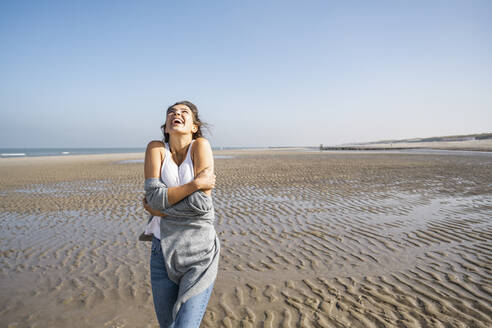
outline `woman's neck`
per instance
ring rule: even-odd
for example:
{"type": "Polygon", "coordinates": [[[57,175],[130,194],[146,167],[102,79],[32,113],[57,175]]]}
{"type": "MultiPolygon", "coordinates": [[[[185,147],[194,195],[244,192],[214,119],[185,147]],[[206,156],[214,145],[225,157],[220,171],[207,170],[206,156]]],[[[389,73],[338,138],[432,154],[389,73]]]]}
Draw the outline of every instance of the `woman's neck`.
{"type": "Polygon", "coordinates": [[[192,140],[192,136],[191,134],[189,135],[173,135],[173,136],[169,138],[169,147],[172,154],[181,155],[182,155],[186,154],[187,150],[188,147],[192,140]]]}

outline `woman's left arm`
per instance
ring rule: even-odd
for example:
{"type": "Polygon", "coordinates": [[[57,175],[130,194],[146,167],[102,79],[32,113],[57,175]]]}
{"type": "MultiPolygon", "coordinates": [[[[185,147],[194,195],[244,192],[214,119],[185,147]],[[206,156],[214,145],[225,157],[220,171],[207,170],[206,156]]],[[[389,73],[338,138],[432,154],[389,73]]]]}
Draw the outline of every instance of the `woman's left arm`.
{"type": "MultiPolygon", "coordinates": [[[[192,158],[194,167],[194,171],[195,179],[203,170],[207,169],[211,170],[213,175],[214,166],[213,155],[212,150],[210,144],[207,139],[202,137],[198,137],[195,141],[193,145],[194,146],[192,154],[192,158]]],[[[210,197],[212,189],[204,189],[203,191],[210,197]]]]}
{"type": "Polygon", "coordinates": [[[144,195],[142,203],[144,208],[152,215],[154,216],[158,216],[163,217],[167,215],[159,211],[152,209],[149,204],[148,204],[145,196],[144,195]]]}

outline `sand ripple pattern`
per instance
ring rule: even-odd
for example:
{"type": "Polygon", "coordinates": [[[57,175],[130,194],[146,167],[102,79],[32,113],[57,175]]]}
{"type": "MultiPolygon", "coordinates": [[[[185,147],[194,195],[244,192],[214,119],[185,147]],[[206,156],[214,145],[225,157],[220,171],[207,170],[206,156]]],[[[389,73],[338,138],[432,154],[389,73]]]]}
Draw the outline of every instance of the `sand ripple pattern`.
{"type": "MultiPolygon", "coordinates": [[[[214,195],[217,215],[216,228],[222,243],[220,272],[201,327],[492,327],[492,156],[471,156],[396,154],[335,154],[337,153],[267,152],[223,152],[224,157],[216,159],[217,185],[214,195]]],[[[27,169],[0,166],[1,181],[0,312],[6,327],[46,326],[55,327],[156,327],[150,289],[148,266],[149,245],[135,241],[146,220],[140,202],[143,181],[141,164],[115,164],[109,160],[82,164],[44,164],[27,169]]]]}
{"type": "Polygon", "coordinates": [[[216,327],[218,318],[222,327],[489,327],[492,323],[491,266],[492,252],[492,158],[464,158],[444,156],[366,155],[285,155],[271,156],[246,156],[229,160],[219,171],[224,182],[216,193],[219,223],[223,245],[222,268],[217,297],[211,300],[204,323],[204,327],[216,327]]]}

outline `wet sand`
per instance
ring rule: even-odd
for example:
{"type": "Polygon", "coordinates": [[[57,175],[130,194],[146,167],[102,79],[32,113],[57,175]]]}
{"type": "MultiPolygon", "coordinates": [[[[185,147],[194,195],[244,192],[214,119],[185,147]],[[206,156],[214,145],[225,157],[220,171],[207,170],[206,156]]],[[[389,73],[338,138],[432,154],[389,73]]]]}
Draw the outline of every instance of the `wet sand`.
{"type": "MultiPolygon", "coordinates": [[[[492,155],[373,153],[308,152],[288,150],[216,151],[217,185],[214,196],[217,215],[215,224],[222,248],[219,274],[201,327],[492,327],[492,155]]],[[[136,241],[147,219],[139,200],[143,197],[143,163],[119,161],[143,159],[143,154],[121,154],[12,159],[0,159],[0,327],[157,327],[150,288],[149,265],[150,243],[136,241]]]]}

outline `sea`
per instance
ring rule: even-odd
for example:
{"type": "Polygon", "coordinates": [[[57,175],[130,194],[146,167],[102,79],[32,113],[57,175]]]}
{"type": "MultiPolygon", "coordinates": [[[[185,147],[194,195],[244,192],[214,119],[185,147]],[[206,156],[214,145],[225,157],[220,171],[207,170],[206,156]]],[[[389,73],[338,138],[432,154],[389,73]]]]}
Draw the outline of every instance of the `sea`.
{"type": "MultiPolygon", "coordinates": [[[[0,158],[30,157],[53,156],[76,155],[101,154],[128,153],[145,153],[146,147],[139,147],[137,148],[0,148],[0,158]]],[[[254,147],[212,147],[213,150],[224,150],[247,149],[257,149],[254,147]]]]}
{"type": "Polygon", "coordinates": [[[74,155],[101,154],[124,153],[134,153],[145,152],[145,147],[140,147],[138,148],[0,148],[0,158],[25,157],[55,156],[74,155]]]}

